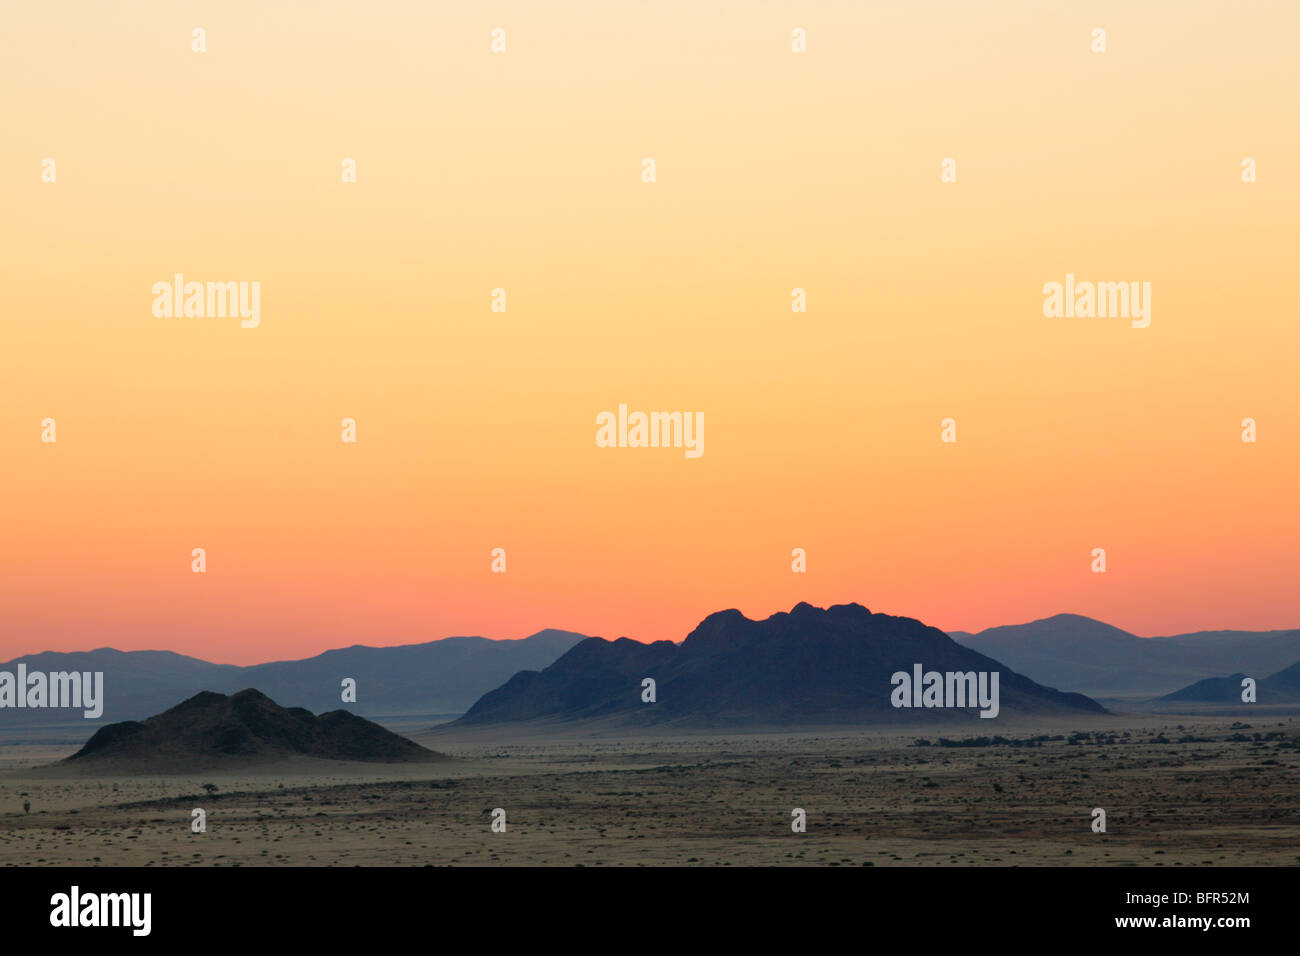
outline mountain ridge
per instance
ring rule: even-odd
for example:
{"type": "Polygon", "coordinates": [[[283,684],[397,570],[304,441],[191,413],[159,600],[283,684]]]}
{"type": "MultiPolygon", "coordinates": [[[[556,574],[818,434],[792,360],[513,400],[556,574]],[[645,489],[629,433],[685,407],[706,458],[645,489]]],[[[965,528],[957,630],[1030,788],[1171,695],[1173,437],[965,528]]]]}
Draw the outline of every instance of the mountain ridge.
{"type": "Polygon", "coordinates": [[[1145,638],[1082,615],[1059,614],[1018,625],[1002,625],[969,635],[959,632],[957,643],[984,652],[1039,682],[1103,698],[1150,698],[1173,692],[1195,681],[1241,670],[1270,673],[1300,658],[1300,628],[1253,632],[1224,630],[1145,638]]]}
{"type": "MultiPolygon", "coordinates": [[[[1252,706],[1241,700],[1242,680],[1249,676],[1241,671],[1227,676],[1206,678],[1157,699],[1161,701],[1185,703],[1189,702],[1252,706]]],[[[1300,660],[1277,672],[1256,680],[1256,704],[1289,704],[1300,702],[1300,660]]]]}
{"type": "MultiPolygon", "coordinates": [[[[268,695],[321,713],[341,706],[341,679],[350,677],[357,681],[357,701],[347,709],[364,716],[462,713],[483,693],[501,684],[518,670],[546,665],[586,635],[546,628],[524,638],[497,641],[483,637],[455,636],[417,643],[387,646],[358,644],[328,650],[304,659],[272,661],[246,666],[217,664],[169,651],[123,651],[109,647],[86,651],[62,652],[45,651],[0,664],[0,670],[13,671],[20,662],[31,671],[104,671],[104,721],[141,720],[201,691],[232,693],[249,686],[262,687],[268,695]]],[[[3,711],[4,725],[18,728],[80,723],[81,712],[26,708],[3,711]]]]}
{"type": "MultiPolygon", "coordinates": [[[[555,720],[586,721],[612,718],[634,724],[676,723],[685,726],[776,726],[899,722],[934,717],[934,710],[891,706],[891,675],[921,664],[926,671],[999,672],[1002,708],[1011,713],[1107,713],[1095,700],[1042,686],[981,653],[960,646],[941,631],[911,618],[872,613],[860,604],[834,605],[823,610],[804,602],[755,622],[734,608],[709,614],[680,644],[663,640],[652,644],[595,638],[580,642],[544,670],[518,673],[501,687],[483,696],[464,716],[448,727],[519,721],[555,720]],[[644,678],[654,678],[657,700],[650,706],[640,698],[644,678]]],[[[946,712],[948,719],[976,718],[970,709],[946,712]]]]}

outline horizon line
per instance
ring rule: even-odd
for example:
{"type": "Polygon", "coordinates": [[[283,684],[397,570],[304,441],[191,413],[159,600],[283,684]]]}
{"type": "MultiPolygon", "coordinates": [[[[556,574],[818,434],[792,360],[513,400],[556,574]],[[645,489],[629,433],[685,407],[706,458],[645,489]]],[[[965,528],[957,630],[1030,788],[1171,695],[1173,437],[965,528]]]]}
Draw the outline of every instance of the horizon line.
{"type": "MultiPolygon", "coordinates": [[[[677,644],[683,643],[693,630],[677,640],[662,638],[645,640],[624,635],[610,638],[561,627],[544,627],[521,637],[489,637],[479,634],[456,634],[422,640],[388,644],[351,643],[323,649],[303,657],[271,659],[243,664],[218,661],[160,647],[137,648],[128,651],[108,644],[84,650],[60,650],[48,648],[17,655],[2,664],[19,663],[23,658],[47,654],[91,654],[103,651],[111,651],[122,654],[145,653],[164,653],[217,666],[243,669],[281,663],[301,663],[332,652],[354,649],[381,650],[415,647],[452,640],[483,640],[495,643],[513,643],[525,641],[549,632],[577,635],[584,640],[594,638],[609,641],[627,639],[649,644],[664,640],[677,644]]],[[[1097,618],[1075,612],[1060,612],[1015,624],[993,625],[976,631],[935,628],[950,636],[957,634],[974,637],[992,630],[1009,627],[1022,627],[1061,617],[1076,617],[1117,630],[1142,640],[1156,640],[1225,632],[1248,634],[1264,634],[1299,629],[1290,627],[1255,629],[1221,627],[1148,635],[1140,635],[1097,618]]],[[[777,611],[765,618],[750,618],[735,607],[709,613],[700,623],[717,614],[735,611],[747,620],[756,622],[791,611],[777,611]]],[[[823,608],[801,600],[794,607],[804,604],[819,610],[852,604],[865,607],[855,600],[823,608]]],[[[885,614],[892,617],[907,617],[873,610],[866,608],[872,614],[885,614]]]]}

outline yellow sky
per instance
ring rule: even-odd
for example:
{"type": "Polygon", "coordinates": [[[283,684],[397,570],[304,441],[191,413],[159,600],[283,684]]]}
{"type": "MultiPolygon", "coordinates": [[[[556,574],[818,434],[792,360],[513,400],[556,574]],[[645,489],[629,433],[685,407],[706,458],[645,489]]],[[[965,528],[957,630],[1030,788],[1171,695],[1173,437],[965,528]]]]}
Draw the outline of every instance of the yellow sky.
{"type": "Polygon", "coordinates": [[[464,633],[513,638],[548,625],[639,639],[680,638],[709,611],[736,606],[750,615],[850,600],[947,628],[974,629],[1074,610],[1141,633],[1298,626],[1297,268],[1300,78],[1293,50],[1300,10],[1294,3],[1037,4],[691,3],[299,4],[233,3],[8,4],[0,14],[0,576],[0,658],[45,648],[162,647],[235,663],[464,633]],[[706,453],[595,447],[595,416],[618,407],[704,413],[706,453]],[[1042,286],[1070,273],[1082,280],[1151,282],[1152,325],[1138,330],[1121,318],[1044,318],[1042,286]],[[194,281],[259,281],[262,321],[154,317],[152,286],[180,272],[194,281]],[[792,548],[807,549],[808,573],[791,573],[792,548]],[[207,550],[208,572],[191,574],[192,548],[207,550]],[[340,442],[342,418],[357,420],[358,442],[340,442]],[[1094,547],[1107,549],[1107,574],[1089,570],[1094,547]],[[1092,28],[1107,29],[1107,52],[1090,52],[1092,28]],[[494,547],[507,549],[508,572],[490,572],[494,547]],[[793,28],[807,30],[807,54],[791,53],[793,28]],[[808,312],[790,311],[793,288],[807,289],[808,312]],[[1257,160],[1258,182],[1241,182],[1242,158],[1257,160]],[[1258,442],[1240,441],[1244,417],[1257,419],[1258,442]],[[939,441],[945,417],[957,420],[957,443],[939,441]],[[956,159],[957,182],[940,182],[942,159],[956,159]],[[490,311],[492,289],[506,289],[507,312],[490,311]],[[40,441],[45,417],[57,420],[57,443],[40,441]],[[357,183],[342,182],[342,160],[356,159],[357,183]],[[506,30],[506,53],[490,52],[495,27],[506,30]],[[657,182],[642,182],[642,158],[655,159],[657,182]],[[191,51],[193,28],[206,30],[206,53],[191,51]]]}

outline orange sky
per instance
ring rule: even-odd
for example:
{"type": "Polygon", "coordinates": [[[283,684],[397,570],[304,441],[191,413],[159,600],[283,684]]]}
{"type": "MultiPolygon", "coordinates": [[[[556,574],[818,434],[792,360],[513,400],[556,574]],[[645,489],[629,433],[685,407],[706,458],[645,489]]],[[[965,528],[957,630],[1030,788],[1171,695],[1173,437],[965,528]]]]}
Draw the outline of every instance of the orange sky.
{"type": "Polygon", "coordinates": [[[0,21],[0,659],[44,649],[166,648],[226,663],[297,657],[348,643],[405,643],[461,633],[514,638],[551,625],[606,636],[680,639],[709,612],[733,606],[756,618],[794,605],[851,602],[968,631],[1071,610],[1141,633],[1300,626],[1296,477],[1300,470],[1300,273],[1294,261],[1300,204],[1300,75],[1293,49],[1300,13],[1295,3],[1005,4],[715,3],[491,5],[158,2],[133,5],[6,3],[0,21]],[[1065,278],[1152,283],[1152,325],[1139,330],[1122,318],[1044,318],[1042,285],[1065,278]],[[597,448],[595,416],[618,407],[704,413],[706,450],[597,448]],[[154,317],[152,285],[179,272],[196,281],[260,281],[262,320],[154,317]],[[1089,52],[1094,26],[1107,28],[1107,53],[1089,52]],[[1241,183],[1242,157],[1258,161],[1258,183],[1241,183]],[[808,30],[808,53],[791,53],[792,28],[808,30]],[[1257,419],[1259,442],[1240,441],[1242,418],[1257,419]],[[807,549],[808,573],[791,573],[793,547],[807,549]],[[492,28],[506,28],[507,53],[490,53],[492,28]],[[808,312],[791,313],[792,288],[807,289],[808,312]],[[207,574],[190,572],[194,547],[207,549],[207,574]],[[939,441],[943,418],[957,420],[958,442],[939,441]],[[342,418],[357,420],[358,442],[340,441],[342,418]],[[939,181],[944,157],[957,160],[957,183],[939,181]],[[507,549],[507,573],[490,572],[494,547],[507,549]],[[657,183],[641,182],[642,157],[656,159],[657,183]],[[357,183],[340,181],[343,158],[357,159],[357,183]],[[207,30],[207,53],[191,52],[192,28],[207,30]],[[1091,573],[1094,547],[1107,549],[1107,573],[1091,573]],[[507,289],[507,312],[489,310],[495,287],[507,289]],[[57,421],[57,443],[40,441],[45,417],[57,421]],[[57,181],[41,182],[43,158],[57,161],[57,181]]]}

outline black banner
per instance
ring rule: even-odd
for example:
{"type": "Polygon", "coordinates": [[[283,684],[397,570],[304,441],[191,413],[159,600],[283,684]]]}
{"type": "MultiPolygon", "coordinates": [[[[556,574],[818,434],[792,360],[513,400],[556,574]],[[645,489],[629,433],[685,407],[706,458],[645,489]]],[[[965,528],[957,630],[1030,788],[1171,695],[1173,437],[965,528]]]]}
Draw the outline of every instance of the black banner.
{"type": "Polygon", "coordinates": [[[650,945],[663,934],[677,946],[688,923],[691,937],[769,944],[775,935],[813,942],[847,934],[868,943],[901,932],[922,947],[943,941],[982,946],[1043,932],[1050,941],[1130,937],[1141,945],[1207,940],[1229,947],[1253,934],[1283,932],[1294,920],[1283,912],[1292,873],[1284,869],[1032,868],[1021,869],[895,868],[813,869],[680,868],[626,869],[457,868],[375,869],[359,868],[49,869],[2,871],[6,936],[118,940],[128,944],[249,943],[283,938],[302,943],[374,942],[392,933],[473,946],[477,937],[496,946],[503,940],[586,939],[596,948],[650,945]]]}

